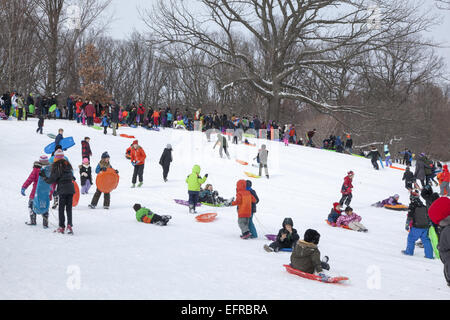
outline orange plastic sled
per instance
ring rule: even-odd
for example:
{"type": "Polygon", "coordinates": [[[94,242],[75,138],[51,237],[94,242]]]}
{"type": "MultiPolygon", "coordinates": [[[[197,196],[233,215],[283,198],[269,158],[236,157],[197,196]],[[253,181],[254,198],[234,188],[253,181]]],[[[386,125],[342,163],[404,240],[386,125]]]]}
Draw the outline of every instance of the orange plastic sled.
{"type": "Polygon", "coordinates": [[[135,136],[131,136],[126,134],[120,134],[120,136],[126,138],[135,139],[135,136]]]}
{"type": "MultiPolygon", "coordinates": [[[[349,230],[353,230],[351,228],[345,225],[341,225],[340,228],[346,229],[349,230]]],[[[329,225],[333,227],[329,221],[327,220],[324,221],[329,225]]]]}
{"type": "Polygon", "coordinates": [[[80,193],[78,184],[74,181],[73,182],[75,190],[75,194],[73,196],[73,200],[72,207],[76,207],[78,204],[80,196],[80,193]]]}
{"type": "Polygon", "coordinates": [[[261,178],[261,177],[255,174],[249,173],[250,172],[245,172],[243,173],[249,177],[254,178],[261,178]]]}
{"type": "Polygon", "coordinates": [[[390,166],[390,168],[399,170],[403,171],[407,171],[405,169],[393,166],[390,166]]]}
{"type": "Polygon", "coordinates": [[[244,165],[248,165],[248,162],[247,162],[240,160],[236,160],[237,163],[244,165]]]}
{"type": "Polygon", "coordinates": [[[408,211],[408,206],[402,205],[384,205],[384,208],[397,211],[408,211]]]}
{"type": "Polygon", "coordinates": [[[96,182],[97,187],[101,192],[105,193],[109,193],[115,189],[117,188],[119,181],[119,176],[115,171],[114,169],[110,168],[109,167],[106,171],[102,171],[97,175],[96,182]]]}
{"type": "Polygon", "coordinates": [[[195,217],[198,222],[207,223],[211,222],[215,220],[217,216],[217,213],[205,213],[207,214],[203,214],[195,217]]]}

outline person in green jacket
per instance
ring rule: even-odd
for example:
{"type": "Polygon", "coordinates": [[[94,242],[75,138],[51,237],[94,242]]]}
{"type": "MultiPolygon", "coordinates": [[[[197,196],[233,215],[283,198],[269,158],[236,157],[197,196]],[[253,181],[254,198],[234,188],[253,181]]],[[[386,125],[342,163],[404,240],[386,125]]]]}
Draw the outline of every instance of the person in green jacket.
{"type": "Polygon", "coordinates": [[[192,171],[192,173],[187,177],[186,182],[188,184],[189,204],[189,213],[197,213],[195,209],[197,204],[199,200],[199,195],[201,187],[202,184],[205,183],[208,176],[206,173],[203,179],[200,175],[200,173],[201,169],[199,165],[194,165],[192,171]]]}
{"type": "Polygon", "coordinates": [[[139,204],[135,204],[133,207],[136,213],[136,219],[138,222],[142,222],[148,224],[154,224],[162,226],[166,226],[169,221],[172,217],[168,215],[165,215],[161,216],[152,212],[150,209],[143,207],[139,204]]]}

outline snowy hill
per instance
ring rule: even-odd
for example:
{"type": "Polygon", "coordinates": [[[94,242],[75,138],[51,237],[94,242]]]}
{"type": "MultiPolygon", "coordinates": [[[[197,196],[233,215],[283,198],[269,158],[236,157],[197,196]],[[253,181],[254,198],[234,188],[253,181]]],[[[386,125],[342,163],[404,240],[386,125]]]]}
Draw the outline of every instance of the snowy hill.
{"type": "MultiPolygon", "coordinates": [[[[2,205],[0,216],[0,299],[256,299],[446,299],[450,297],[442,272],[442,262],[425,259],[423,249],[416,248],[414,257],[403,256],[400,251],[406,248],[405,213],[374,208],[369,205],[398,192],[401,202],[409,203],[408,195],[401,178],[402,172],[394,169],[373,170],[369,160],[300,146],[285,146],[281,143],[253,139],[259,146],[265,142],[269,151],[269,179],[252,180],[260,201],[255,221],[259,239],[240,240],[236,208],[198,208],[199,213],[218,212],[218,220],[208,224],[197,223],[186,207],[174,204],[173,198],[187,199],[186,177],[194,164],[200,164],[203,174],[209,173],[208,181],[225,199],[235,196],[236,180],[248,178],[242,173],[247,170],[257,173],[256,168],[243,166],[232,160],[219,159],[218,150],[212,150],[215,141],[208,143],[205,134],[167,129],[160,132],[126,128],[118,132],[135,135],[147,154],[143,188],[130,189],[133,168],[123,154],[133,140],[113,136],[69,121],[45,120],[44,135],[36,134],[37,121],[31,118],[28,122],[0,121],[0,185],[2,205]],[[109,151],[112,166],[120,171],[120,185],[111,195],[111,210],[88,209],[96,186],[91,188],[89,195],[82,195],[73,215],[75,236],[53,234],[57,224],[57,210],[50,212],[50,229],[42,230],[42,219],[38,216],[38,227],[28,227],[23,222],[28,220],[27,202],[31,187],[27,191],[27,197],[20,196],[20,189],[46,145],[52,142],[45,134],[56,133],[59,127],[64,128],[64,137],[73,136],[77,145],[65,152],[75,169],[81,164],[81,139],[90,136],[92,152],[91,165],[94,169],[104,151],[109,151]],[[268,243],[263,234],[278,232],[285,217],[291,217],[301,237],[308,228],[317,229],[321,235],[320,249],[322,254],[330,256],[331,274],[348,276],[351,280],[343,285],[326,284],[297,277],[286,272],[282,265],[290,262],[290,253],[266,253],[262,246],[268,243]],[[349,170],[355,171],[353,207],[369,230],[367,234],[330,227],[324,222],[334,202],[339,200],[343,178],[349,170]],[[160,214],[170,214],[173,218],[166,228],[137,222],[132,206],[137,202],[160,214]],[[164,184],[158,162],[166,143],[171,143],[174,150],[169,182],[164,184]]],[[[230,145],[231,158],[252,161],[258,148],[243,145],[230,145]]],[[[98,204],[102,208],[103,195],[98,204]]]]}

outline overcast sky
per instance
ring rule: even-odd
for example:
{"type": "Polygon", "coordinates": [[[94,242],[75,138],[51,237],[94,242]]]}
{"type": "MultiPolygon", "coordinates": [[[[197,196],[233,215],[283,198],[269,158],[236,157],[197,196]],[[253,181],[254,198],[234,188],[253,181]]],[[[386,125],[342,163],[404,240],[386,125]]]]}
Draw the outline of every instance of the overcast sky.
{"type": "MultiPolygon", "coordinates": [[[[151,9],[153,4],[157,3],[157,0],[113,0],[110,10],[114,15],[115,19],[111,24],[109,29],[111,37],[121,39],[125,39],[133,30],[142,31],[146,31],[146,25],[140,20],[137,7],[151,9]]],[[[450,10],[436,10],[436,12],[442,16],[442,24],[429,31],[427,36],[431,37],[436,41],[440,43],[444,43],[447,48],[441,49],[440,48],[439,53],[446,58],[447,63],[450,67],[450,10]]],[[[434,0],[423,0],[429,3],[434,0]]],[[[190,0],[184,0],[186,4],[190,0]]]]}

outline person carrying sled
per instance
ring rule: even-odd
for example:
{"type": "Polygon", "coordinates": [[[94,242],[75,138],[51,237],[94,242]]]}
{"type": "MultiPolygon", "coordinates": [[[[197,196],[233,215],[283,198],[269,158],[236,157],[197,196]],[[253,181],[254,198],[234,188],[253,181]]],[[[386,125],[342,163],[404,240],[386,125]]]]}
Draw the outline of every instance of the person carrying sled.
{"type": "Polygon", "coordinates": [[[166,226],[169,221],[170,221],[172,217],[168,215],[162,215],[162,216],[152,212],[150,209],[143,207],[139,204],[134,204],[133,208],[136,214],[136,221],[148,224],[153,224],[161,226],[166,226]]]}
{"type": "Polygon", "coordinates": [[[134,168],[134,170],[132,180],[132,187],[130,188],[135,188],[136,186],[137,177],[139,176],[139,181],[138,188],[142,187],[143,183],[143,178],[144,170],[146,155],[142,147],[139,145],[138,140],[135,140],[132,145],[131,152],[131,162],[134,168]]]}
{"type": "Polygon", "coordinates": [[[341,198],[339,202],[339,203],[341,207],[345,204],[347,206],[349,206],[352,200],[352,187],[353,189],[352,181],[354,177],[354,173],[353,171],[349,171],[347,175],[344,179],[344,182],[341,188],[342,197],[341,198]]]}
{"type": "Polygon", "coordinates": [[[71,164],[64,158],[64,154],[61,150],[55,151],[54,162],[51,169],[51,173],[50,177],[47,177],[45,172],[41,171],[40,175],[46,183],[51,184],[56,183],[57,185],[56,193],[58,194],[59,202],[59,228],[54,232],[64,233],[66,228],[65,221],[65,211],[67,216],[67,230],[68,234],[73,234],[72,211],[73,196],[75,192],[73,170],[71,164]]]}
{"type": "Polygon", "coordinates": [[[273,242],[269,245],[264,245],[264,249],[268,252],[277,252],[283,248],[294,248],[299,240],[299,236],[296,229],[292,227],[294,226],[292,218],[285,218],[282,223],[282,229],[280,229],[277,236],[277,240],[273,242]]]}
{"type": "Polygon", "coordinates": [[[325,274],[323,270],[328,270],[331,268],[328,264],[328,258],[329,257],[325,256],[322,262],[320,258],[321,254],[318,248],[320,238],[320,234],[316,230],[308,229],[304,235],[304,239],[298,241],[291,255],[290,260],[291,261],[290,266],[293,268],[309,274],[317,274],[321,277],[323,281],[327,281],[329,277],[325,274]]]}
{"type": "MultiPolygon", "coordinates": [[[[101,157],[101,161],[99,163],[96,168],[96,174],[98,174],[102,171],[106,171],[108,168],[112,168],[111,164],[110,163],[110,157],[108,153],[109,152],[104,152],[101,157]]],[[[89,208],[94,209],[95,209],[102,193],[97,187],[97,189],[92,199],[91,204],[89,204],[89,208]]],[[[104,209],[109,209],[110,205],[110,193],[105,193],[104,196],[104,209]]],[[[118,170],[114,171],[118,174],[119,172],[118,170]]]]}
{"type": "Polygon", "coordinates": [[[163,169],[163,178],[164,182],[165,182],[169,181],[167,179],[170,167],[171,162],[173,161],[172,154],[172,148],[171,144],[167,144],[166,148],[164,150],[162,155],[161,156],[159,163],[162,167],[163,169]]]}
{"type": "Polygon", "coordinates": [[[346,226],[347,226],[351,229],[360,232],[368,232],[368,230],[361,222],[362,218],[358,215],[354,213],[352,208],[348,206],[345,210],[345,215],[342,215],[338,218],[336,223],[337,227],[346,226]]]}
{"type": "Polygon", "coordinates": [[[428,236],[428,230],[430,225],[428,215],[427,208],[420,199],[420,195],[418,190],[412,190],[410,198],[411,202],[408,209],[408,213],[406,222],[405,229],[409,232],[407,240],[407,245],[406,250],[402,250],[402,253],[406,255],[414,255],[415,242],[419,239],[422,241],[424,247],[425,253],[425,258],[433,259],[433,250],[431,242],[428,236]]]}
{"type": "Polygon", "coordinates": [[[186,179],[186,183],[188,184],[189,206],[189,213],[196,213],[196,206],[199,201],[199,196],[202,184],[205,183],[208,177],[208,173],[202,178],[200,175],[201,169],[199,165],[194,165],[192,171],[192,172],[186,179]]]}
{"type": "Polygon", "coordinates": [[[334,227],[336,226],[336,223],[339,217],[341,216],[342,212],[342,206],[340,203],[336,202],[333,205],[333,207],[330,212],[327,219],[330,224],[334,227]]]}
{"type": "Polygon", "coordinates": [[[240,180],[237,182],[236,195],[236,200],[232,202],[232,206],[237,206],[238,216],[238,225],[242,232],[241,239],[249,239],[252,235],[249,228],[249,221],[251,217],[252,213],[252,204],[256,203],[256,199],[251,193],[251,192],[247,190],[247,184],[245,180],[240,180]]]}

